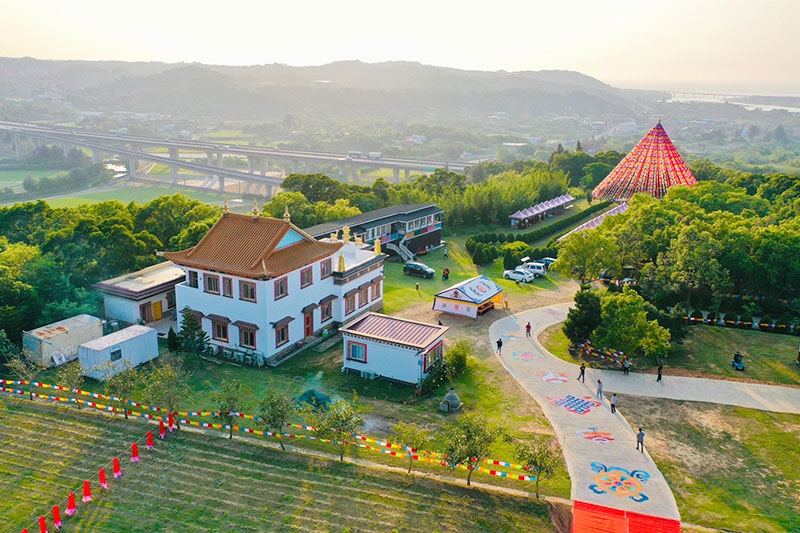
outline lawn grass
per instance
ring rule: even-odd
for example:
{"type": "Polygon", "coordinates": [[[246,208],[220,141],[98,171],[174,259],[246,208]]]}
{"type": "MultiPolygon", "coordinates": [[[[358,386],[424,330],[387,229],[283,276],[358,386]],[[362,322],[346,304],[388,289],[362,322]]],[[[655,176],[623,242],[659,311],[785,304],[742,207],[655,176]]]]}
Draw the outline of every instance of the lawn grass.
{"type": "MultiPolygon", "coordinates": [[[[799,339],[794,336],[765,332],[701,325],[689,326],[687,337],[682,342],[675,345],[666,362],[673,374],[707,376],[728,379],[748,379],[777,384],[800,385],[800,367],[795,363],[799,339]],[[734,371],[730,363],[733,353],[738,350],[743,354],[746,368],[744,372],[734,371]]],[[[614,363],[607,363],[596,358],[578,359],[569,352],[569,342],[562,330],[563,324],[556,324],[546,329],[540,337],[540,342],[556,357],[575,364],[585,363],[592,368],[619,368],[614,363]]],[[[656,365],[648,366],[649,361],[637,358],[635,371],[654,371],[656,365]]]]}
{"type": "Polygon", "coordinates": [[[10,184],[21,183],[29,176],[33,178],[50,177],[62,174],[66,174],[67,171],[63,170],[0,170],[0,184],[10,184]]]}
{"type": "Polygon", "coordinates": [[[796,363],[799,338],[791,335],[704,325],[689,326],[689,333],[682,343],[677,345],[667,361],[670,366],[731,378],[746,378],[775,383],[800,385],[800,367],[796,363]],[[744,372],[735,371],[730,364],[733,354],[738,350],[743,354],[746,368],[744,372]]]}
{"type": "MultiPolygon", "coordinates": [[[[190,395],[181,403],[181,410],[214,410],[215,406],[209,394],[218,389],[222,380],[238,379],[246,385],[248,393],[241,411],[254,414],[258,400],[267,389],[277,389],[295,398],[311,388],[334,399],[341,398],[351,399],[354,392],[358,394],[359,400],[365,411],[365,422],[362,433],[368,436],[391,440],[393,424],[401,421],[417,423],[430,431],[433,437],[432,450],[441,444],[442,429],[458,415],[445,414],[438,410],[438,405],[450,385],[443,386],[427,395],[415,396],[415,387],[378,380],[365,380],[355,373],[341,373],[343,349],[341,341],[322,353],[309,349],[274,368],[260,369],[191,358],[185,364],[190,373],[189,382],[190,395]]],[[[506,392],[501,381],[508,377],[495,372],[483,361],[473,357],[468,360],[468,370],[452,382],[465,406],[464,411],[482,413],[491,423],[501,425],[512,438],[525,439],[539,428],[547,426],[547,422],[531,415],[516,397],[506,392]]],[[[569,498],[570,481],[564,466],[559,463],[556,476],[541,483],[542,492],[569,498]]],[[[491,448],[492,458],[514,461],[514,443],[499,439],[491,448]]],[[[397,465],[399,459],[369,451],[354,449],[350,452],[375,462],[397,465]]],[[[478,474],[481,481],[528,490],[532,488],[523,482],[478,474]]],[[[103,393],[103,385],[95,380],[87,380],[81,388],[88,391],[103,393]]],[[[42,382],[55,384],[57,369],[50,369],[37,379],[42,382]]],[[[414,468],[441,474],[447,472],[439,466],[420,463],[414,468]]],[[[302,439],[298,444],[313,449],[326,449],[326,445],[302,439]]],[[[173,360],[162,342],[160,361],[173,360]]],[[[140,401],[147,402],[141,391],[133,396],[140,401]]],[[[460,476],[459,470],[452,475],[460,476]]]]}
{"type": "Polygon", "coordinates": [[[0,456],[0,512],[13,532],[31,524],[40,513],[48,517],[51,504],[60,503],[65,526],[71,531],[260,531],[271,530],[366,531],[552,531],[545,503],[343,463],[274,450],[241,441],[183,431],[157,443],[153,451],[140,447],[141,462],[133,465],[126,460],[131,442],[142,437],[153,425],[21,400],[2,398],[0,404],[3,452],[0,456]],[[96,480],[96,470],[115,456],[120,456],[124,475],[120,480],[109,479],[111,489],[105,492],[94,483],[94,502],[81,504],[79,486],[82,479],[96,480]],[[70,518],[63,515],[65,497],[72,490],[78,492],[78,512],[70,518]]]}
{"type": "Polygon", "coordinates": [[[95,203],[110,200],[118,200],[124,203],[134,202],[144,203],[163,195],[170,195],[178,192],[197,200],[209,203],[220,204],[224,197],[218,193],[156,185],[143,185],[143,186],[112,189],[86,193],[79,192],[74,195],[46,200],[53,207],[73,207],[86,203],[95,203]]]}
{"type": "Polygon", "coordinates": [[[647,433],[646,442],[650,453],[673,489],[683,521],[732,531],[763,532],[800,531],[800,416],[718,405],[624,396],[621,400],[621,412],[634,427],[643,427],[647,433]]]}

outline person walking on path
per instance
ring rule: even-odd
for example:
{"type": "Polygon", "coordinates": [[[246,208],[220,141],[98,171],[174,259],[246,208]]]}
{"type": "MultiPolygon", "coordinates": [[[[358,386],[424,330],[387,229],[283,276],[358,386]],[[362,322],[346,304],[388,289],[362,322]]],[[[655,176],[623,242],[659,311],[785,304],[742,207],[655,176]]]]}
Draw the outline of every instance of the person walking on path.
{"type": "Polygon", "coordinates": [[[531,337],[531,323],[529,322],[528,321],[525,327],[526,335],[527,339],[531,337]]]}
{"type": "Polygon", "coordinates": [[[630,365],[630,361],[629,361],[626,356],[623,361],[623,372],[624,376],[629,374],[630,365]]]}
{"type": "Polygon", "coordinates": [[[586,368],[584,363],[581,363],[579,377],[578,375],[577,380],[583,383],[585,383],[585,370],[586,368]]]}
{"type": "Polygon", "coordinates": [[[599,378],[597,381],[597,398],[602,400],[603,398],[603,386],[602,382],[599,378]]]}
{"type": "Polygon", "coordinates": [[[642,428],[639,428],[639,431],[636,436],[637,441],[637,445],[636,449],[642,452],[643,454],[644,450],[644,440],[645,434],[642,428]]]}
{"type": "Polygon", "coordinates": [[[611,409],[611,414],[616,413],[617,397],[615,393],[613,393],[610,401],[611,409]]]}
{"type": "Polygon", "coordinates": [[[660,361],[658,366],[657,373],[657,378],[656,382],[661,382],[662,380],[663,365],[660,361]]]}
{"type": "Polygon", "coordinates": [[[502,352],[502,349],[503,343],[501,338],[499,338],[496,343],[497,347],[497,353],[499,356],[502,352]]]}

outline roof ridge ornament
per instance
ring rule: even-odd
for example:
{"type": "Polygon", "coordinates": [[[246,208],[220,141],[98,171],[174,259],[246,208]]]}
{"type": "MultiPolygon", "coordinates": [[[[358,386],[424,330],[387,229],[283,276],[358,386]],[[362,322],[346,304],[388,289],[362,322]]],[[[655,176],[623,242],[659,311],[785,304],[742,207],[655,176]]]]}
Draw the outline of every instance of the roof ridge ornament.
{"type": "Polygon", "coordinates": [[[257,220],[260,212],[258,206],[257,199],[254,198],[253,209],[251,213],[253,216],[253,220],[257,220]]]}
{"type": "Polygon", "coordinates": [[[283,218],[284,222],[289,223],[291,223],[291,219],[288,207],[286,204],[285,209],[283,214],[283,218]]]}
{"type": "Polygon", "coordinates": [[[230,211],[227,198],[224,201],[223,211],[223,215],[227,215],[231,212],[230,211]]]}

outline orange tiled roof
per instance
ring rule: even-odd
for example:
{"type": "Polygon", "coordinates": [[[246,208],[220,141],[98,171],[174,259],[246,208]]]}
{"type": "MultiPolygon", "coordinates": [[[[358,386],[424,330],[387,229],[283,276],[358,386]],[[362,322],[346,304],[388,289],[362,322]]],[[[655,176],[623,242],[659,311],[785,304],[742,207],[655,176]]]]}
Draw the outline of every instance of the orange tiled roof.
{"type": "Polygon", "coordinates": [[[317,241],[289,222],[277,219],[229,213],[221,216],[198,244],[191,248],[176,252],[162,252],[163,256],[176,264],[188,267],[225,273],[242,277],[258,278],[279,276],[323,258],[332,254],[342,247],[343,243],[331,243],[317,241]],[[302,236],[302,240],[275,251],[276,246],[291,228],[302,236]]]}

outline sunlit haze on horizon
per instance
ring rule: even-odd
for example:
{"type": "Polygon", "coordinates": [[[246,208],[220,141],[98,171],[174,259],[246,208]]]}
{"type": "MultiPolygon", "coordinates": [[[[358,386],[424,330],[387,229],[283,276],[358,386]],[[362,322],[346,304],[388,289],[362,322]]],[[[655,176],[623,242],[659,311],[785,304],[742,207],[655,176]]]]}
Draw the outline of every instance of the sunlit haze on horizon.
{"type": "Polygon", "coordinates": [[[800,15],[800,2],[742,0],[737,2],[676,0],[668,2],[631,1],[503,2],[452,1],[436,2],[413,0],[394,3],[358,1],[330,2],[274,2],[140,1],[135,4],[103,1],[0,0],[4,21],[0,39],[0,56],[64,59],[185,62],[236,65],[270,64],[313,65],[353,59],[369,62],[399,60],[473,70],[575,70],[619,87],[800,95],[800,34],[794,26],[800,15]]]}

